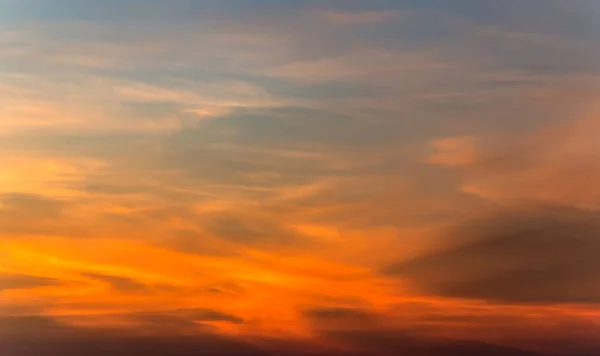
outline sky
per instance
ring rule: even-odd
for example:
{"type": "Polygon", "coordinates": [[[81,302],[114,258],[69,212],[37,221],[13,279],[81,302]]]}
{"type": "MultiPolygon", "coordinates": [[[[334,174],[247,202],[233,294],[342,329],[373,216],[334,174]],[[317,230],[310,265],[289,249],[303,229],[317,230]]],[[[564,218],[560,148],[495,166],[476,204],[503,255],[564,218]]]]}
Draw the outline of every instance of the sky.
{"type": "Polygon", "coordinates": [[[250,355],[585,356],[600,355],[600,233],[600,2],[593,0],[302,0],[0,0],[0,348],[2,356],[138,356],[250,355]]]}

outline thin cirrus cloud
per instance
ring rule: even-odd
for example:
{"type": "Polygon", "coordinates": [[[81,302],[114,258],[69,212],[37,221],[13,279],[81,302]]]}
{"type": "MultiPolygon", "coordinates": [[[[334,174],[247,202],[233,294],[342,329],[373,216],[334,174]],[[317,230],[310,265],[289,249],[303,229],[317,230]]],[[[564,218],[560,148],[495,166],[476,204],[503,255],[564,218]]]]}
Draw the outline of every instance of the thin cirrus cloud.
{"type": "Polygon", "coordinates": [[[597,355],[598,245],[598,119],[593,102],[599,91],[597,5],[589,0],[569,7],[558,1],[387,1],[187,1],[159,2],[21,1],[0,0],[0,315],[0,346],[7,355],[77,354],[82,346],[92,354],[179,354],[292,355],[299,354],[384,355],[403,353],[418,355],[597,355]],[[35,335],[37,343],[22,343],[35,335]]]}

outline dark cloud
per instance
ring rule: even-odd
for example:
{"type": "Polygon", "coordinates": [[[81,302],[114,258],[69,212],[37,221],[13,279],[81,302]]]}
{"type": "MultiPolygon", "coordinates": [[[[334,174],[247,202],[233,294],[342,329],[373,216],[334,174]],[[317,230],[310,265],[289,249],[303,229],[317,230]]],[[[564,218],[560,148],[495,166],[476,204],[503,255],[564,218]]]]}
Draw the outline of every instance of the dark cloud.
{"type": "Polygon", "coordinates": [[[152,287],[147,285],[126,277],[114,276],[102,274],[90,273],[83,273],[82,275],[95,279],[108,284],[113,288],[120,291],[139,291],[147,291],[152,287]]]}
{"type": "Polygon", "coordinates": [[[239,252],[231,249],[231,245],[229,243],[216,236],[212,236],[206,232],[201,232],[193,230],[181,229],[176,229],[166,233],[167,236],[159,242],[156,245],[164,248],[189,254],[220,256],[238,256],[239,252]]]}
{"type": "Polygon", "coordinates": [[[52,278],[17,274],[0,274],[0,292],[5,290],[18,289],[24,289],[55,285],[60,284],[60,281],[52,278]]]}
{"type": "Polygon", "coordinates": [[[454,230],[448,237],[451,247],[405,262],[401,262],[387,269],[388,274],[408,279],[424,292],[443,296],[481,299],[512,303],[600,303],[600,260],[596,257],[600,251],[600,216],[597,212],[561,207],[535,207],[530,209],[521,209],[506,213],[499,213],[489,218],[470,222],[454,230]]]}
{"type": "Polygon", "coordinates": [[[245,322],[242,318],[215,310],[209,309],[180,309],[166,312],[157,312],[137,313],[132,316],[136,319],[145,321],[151,323],[159,322],[163,320],[186,320],[192,322],[215,321],[223,321],[238,324],[245,322]]]}
{"type": "Polygon", "coordinates": [[[0,195],[0,231],[6,237],[14,236],[43,235],[84,236],[88,235],[85,230],[81,229],[72,221],[65,222],[65,218],[74,205],[73,201],[49,198],[40,195],[32,194],[11,193],[0,195]]]}
{"type": "Polygon", "coordinates": [[[187,309],[163,311],[143,312],[134,313],[124,316],[135,325],[139,330],[147,335],[192,335],[200,333],[212,333],[217,330],[209,322],[223,322],[235,324],[242,324],[244,320],[234,315],[221,312],[216,310],[199,308],[195,309],[187,309]]]}
{"type": "Polygon", "coordinates": [[[303,313],[305,317],[319,321],[325,321],[329,320],[340,321],[347,321],[362,322],[370,320],[373,315],[366,310],[353,308],[333,307],[328,308],[322,307],[318,308],[313,308],[305,310],[303,313]]]}
{"type": "Polygon", "coordinates": [[[288,227],[274,216],[258,210],[249,212],[243,211],[233,211],[229,212],[197,214],[189,210],[182,209],[182,213],[175,215],[179,218],[197,226],[198,230],[176,229],[166,232],[167,237],[158,244],[162,246],[187,253],[218,255],[227,255],[236,254],[231,249],[231,243],[267,247],[274,245],[281,246],[298,246],[302,244],[309,244],[313,242],[310,238],[288,227]]]}
{"type": "Polygon", "coordinates": [[[214,294],[231,295],[240,295],[244,293],[245,289],[241,286],[235,283],[219,283],[221,284],[216,284],[202,290],[203,292],[208,293],[214,294]]]}
{"type": "Polygon", "coordinates": [[[292,230],[287,228],[282,224],[276,221],[270,219],[253,216],[222,215],[220,216],[210,216],[198,222],[199,226],[216,237],[236,243],[254,245],[258,244],[265,245],[275,243],[279,245],[298,244],[305,238],[300,234],[292,230]]]}
{"type": "Polygon", "coordinates": [[[205,356],[220,355],[243,356],[264,356],[268,355],[250,344],[233,340],[210,336],[209,337],[181,338],[89,338],[47,342],[26,342],[26,340],[19,340],[3,345],[3,356],[79,356],[83,354],[90,356],[103,356],[107,355],[120,356],[205,356]]]}
{"type": "Polygon", "coordinates": [[[67,202],[38,195],[32,194],[10,193],[0,195],[0,201],[2,204],[2,209],[6,212],[19,212],[25,210],[32,213],[39,213],[51,217],[56,217],[62,212],[67,204],[67,202]]]}
{"type": "Polygon", "coordinates": [[[90,356],[112,355],[117,356],[200,356],[204,355],[269,356],[292,355],[296,356],[313,355],[329,355],[352,356],[364,355],[381,356],[404,354],[416,356],[486,355],[495,356],[541,356],[541,354],[488,344],[471,342],[447,342],[430,339],[420,339],[408,336],[403,331],[385,330],[367,330],[332,332],[322,335],[329,340],[344,343],[344,347],[332,348],[309,342],[301,343],[293,340],[260,338],[245,341],[214,334],[208,330],[192,336],[156,336],[150,337],[126,335],[117,330],[85,329],[71,327],[46,317],[13,317],[0,319],[0,345],[3,356],[75,356],[83,354],[90,356]]]}
{"type": "Polygon", "coordinates": [[[190,356],[213,355],[238,355],[242,356],[259,355],[267,355],[251,344],[243,341],[221,336],[208,332],[193,336],[180,337],[172,336],[160,336],[150,337],[132,336],[117,330],[82,329],[69,326],[45,317],[14,317],[0,319],[0,347],[3,356],[78,356],[84,354],[90,356],[102,356],[106,355],[123,356],[135,356],[139,355],[150,356],[190,356]]]}
{"type": "Polygon", "coordinates": [[[426,355],[546,355],[545,351],[565,351],[569,354],[584,355],[586,350],[598,350],[598,344],[594,339],[596,329],[592,321],[567,315],[561,317],[552,312],[540,313],[534,318],[524,317],[521,312],[507,309],[466,307],[462,309],[454,307],[441,307],[437,304],[409,302],[381,314],[367,309],[342,307],[319,307],[303,310],[303,316],[311,323],[313,331],[329,341],[365,355],[387,355],[404,354],[417,356],[426,355]],[[493,337],[504,334],[504,341],[500,342],[493,337]],[[395,326],[391,326],[389,315],[393,315],[395,326]],[[439,335],[461,335],[446,338],[439,335]],[[556,323],[556,318],[561,318],[560,323],[556,323]],[[554,335],[550,342],[548,335],[554,335]],[[542,318],[547,322],[541,322],[542,318]]]}
{"type": "Polygon", "coordinates": [[[530,351],[478,342],[464,341],[447,341],[415,337],[403,330],[388,330],[384,329],[378,330],[362,330],[331,331],[326,334],[330,339],[341,341],[347,345],[352,345],[356,350],[360,350],[365,355],[400,355],[423,356],[478,356],[482,355],[497,356],[541,356],[541,354],[530,351]]]}
{"type": "Polygon", "coordinates": [[[34,315],[38,315],[44,311],[45,305],[20,305],[12,304],[10,305],[0,305],[0,318],[15,316],[34,315]]]}
{"type": "Polygon", "coordinates": [[[7,339],[35,336],[40,338],[57,338],[74,333],[75,329],[69,327],[58,322],[53,319],[40,316],[4,316],[0,318],[0,343],[6,343],[7,339]]]}

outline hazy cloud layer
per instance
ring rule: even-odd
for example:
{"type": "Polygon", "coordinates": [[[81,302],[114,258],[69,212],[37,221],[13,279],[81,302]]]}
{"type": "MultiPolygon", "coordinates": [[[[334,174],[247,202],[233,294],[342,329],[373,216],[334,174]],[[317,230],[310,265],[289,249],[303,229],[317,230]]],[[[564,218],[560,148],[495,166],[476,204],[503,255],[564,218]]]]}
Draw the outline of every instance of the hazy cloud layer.
{"type": "Polygon", "coordinates": [[[55,285],[60,283],[60,281],[55,279],[33,276],[24,275],[4,274],[0,274],[0,292],[5,290],[24,289],[55,285]]]}
{"type": "Polygon", "coordinates": [[[448,237],[453,246],[413,260],[400,263],[389,268],[388,273],[409,278],[426,291],[433,294],[504,302],[551,303],[600,303],[599,284],[600,267],[595,256],[600,249],[600,232],[599,217],[596,212],[560,207],[535,207],[496,214],[488,218],[470,222],[452,231],[448,237]]]}
{"type": "Polygon", "coordinates": [[[414,355],[432,356],[443,355],[478,355],[482,353],[501,356],[527,356],[544,355],[538,353],[474,342],[439,342],[432,340],[421,340],[402,335],[397,332],[383,330],[334,333],[327,336],[359,348],[354,352],[345,348],[321,346],[295,340],[257,339],[246,341],[240,341],[210,333],[189,337],[158,337],[120,336],[112,330],[87,330],[67,327],[51,320],[37,317],[4,319],[3,322],[12,322],[15,328],[9,332],[1,329],[0,342],[9,356],[34,355],[77,355],[84,347],[90,355],[103,355],[107,353],[118,355],[212,355],[216,353],[226,355],[340,355],[389,355],[401,352],[409,352],[414,355]],[[23,342],[32,332],[41,333],[41,337],[34,343],[23,342]]]}
{"type": "Polygon", "coordinates": [[[81,348],[102,354],[243,354],[388,355],[411,352],[416,355],[476,355],[596,354],[600,267],[594,256],[599,252],[600,156],[597,97],[600,92],[600,6],[593,0],[566,4],[562,1],[424,0],[329,1],[271,0],[144,1],[0,0],[0,316],[0,339],[9,356],[34,356],[43,351],[68,356],[81,348]],[[15,343],[51,331],[38,343],[15,343]]]}

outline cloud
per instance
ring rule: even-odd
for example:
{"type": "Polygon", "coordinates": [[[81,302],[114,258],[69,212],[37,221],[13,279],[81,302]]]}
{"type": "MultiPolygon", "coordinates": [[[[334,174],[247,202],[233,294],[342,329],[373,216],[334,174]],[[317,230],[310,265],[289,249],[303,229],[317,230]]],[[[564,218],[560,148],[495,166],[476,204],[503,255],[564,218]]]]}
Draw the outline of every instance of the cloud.
{"type": "Polygon", "coordinates": [[[129,292],[127,291],[140,292],[147,291],[151,288],[148,285],[141,283],[130,278],[115,276],[93,273],[83,273],[82,275],[108,284],[112,288],[116,289],[122,292],[129,292]]]}
{"type": "Polygon", "coordinates": [[[8,193],[10,194],[4,194],[0,196],[0,200],[2,203],[2,208],[7,212],[11,212],[16,213],[24,210],[52,218],[58,217],[64,209],[67,204],[65,201],[57,200],[31,194],[8,193]]]}
{"type": "Polygon", "coordinates": [[[600,265],[594,256],[600,251],[600,221],[597,213],[568,207],[534,207],[495,214],[488,218],[469,222],[452,231],[447,237],[449,247],[390,267],[387,271],[389,275],[408,279],[419,289],[426,293],[449,297],[478,299],[503,303],[600,303],[600,297],[600,265]]]}
{"type": "Polygon", "coordinates": [[[322,17],[327,21],[337,24],[346,25],[365,25],[380,24],[384,22],[390,21],[401,15],[399,13],[391,11],[360,11],[356,12],[342,11],[322,11],[317,14],[322,17]]]}
{"type": "Polygon", "coordinates": [[[521,349],[494,345],[479,342],[443,341],[433,339],[414,337],[411,333],[404,330],[384,329],[376,329],[370,330],[365,330],[335,331],[327,334],[331,339],[342,341],[354,346],[361,354],[368,355],[381,355],[404,354],[418,356],[474,356],[478,355],[509,356],[540,356],[543,355],[532,351],[526,351],[521,349]]]}
{"type": "Polygon", "coordinates": [[[0,191],[1,199],[7,200],[7,204],[16,206],[26,204],[25,199],[34,200],[37,196],[40,201],[45,199],[51,201],[67,200],[78,195],[77,186],[90,174],[103,166],[103,162],[87,157],[76,156],[70,159],[63,156],[49,154],[40,156],[22,149],[22,142],[18,143],[7,138],[5,150],[6,154],[0,157],[0,163],[5,169],[0,176],[1,187],[0,191]]]}
{"type": "Polygon", "coordinates": [[[0,319],[0,343],[4,355],[10,356],[73,355],[80,355],[84,349],[87,355],[96,356],[111,354],[119,356],[144,355],[171,355],[175,356],[210,355],[217,353],[225,355],[266,355],[256,347],[246,342],[210,333],[205,333],[191,337],[164,336],[144,337],[120,333],[113,330],[79,328],[66,325],[53,319],[41,317],[12,317],[0,319]],[[36,342],[29,341],[33,334],[36,338],[36,342]]]}
{"type": "Polygon", "coordinates": [[[5,237],[15,236],[51,235],[58,234],[73,235],[79,232],[76,227],[72,224],[61,222],[61,219],[65,217],[72,203],[70,201],[55,199],[34,194],[7,193],[5,194],[0,194],[0,229],[5,237]],[[30,222],[35,221],[34,225],[30,222]]]}
{"type": "Polygon", "coordinates": [[[4,346],[8,346],[8,341],[13,338],[27,337],[31,335],[35,335],[41,339],[48,339],[60,337],[73,331],[70,327],[50,318],[39,316],[2,316],[0,319],[0,341],[4,346]]]}
{"type": "Polygon", "coordinates": [[[370,310],[356,307],[332,307],[323,306],[319,307],[307,308],[302,311],[302,316],[310,323],[311,327],[314,331],[321,332],[353,329],[358,328],[376,328],[382,319],[380,315],[370,310]]]}
{"type": "Polygon", "coordinates": [[[14,274],[8,274],[0,273],[0,293],[5,290],[18,289],[26,289],[40,287],[57,285],[61,283],[59,280],[51,278],[42,277],[26,275],[14,274]]]}
{"type": "Polygon", "coordinates": [[[504,135],[493,134],[471,139],[452,138],[436,141],[435,146],[437,151],[429,159],[430,163],[447,166],[454,166],[463,176],[462,190],[467,193],[498,202],[510,203],[525,201],[546,204],[569,205],[585,208],[595,208],[600,206],[600,198],[594,184],[600,178],[599,149],[595,135],[600,128],[600,122],[593,113],[582,119],[573,120],[552,125],[508,138],[504,135]]]}
{"type": "Polygon", "coordinates": [[[197,126],[181,130],[160,143],[162,148],[154,164],[162,169],[179,171],[196,189],[201,187],[210,188],[211,195],[221,191],[223,195],[251,196],[264,197],[277,194],[282,190],[314,184],[324,178],[349,176],[359,168],[353,166],[349,150],[355,153],[357,144],[363,147],[374,146],[392,139],[393,133],[364,134],[363,128],[368,127],[369,123],[353,117],[341,116],[325,111],[296,108],[265,110],[240,110],[224,116],[202,122],[197,126]]]}
{"type": "Polygon", "coordinates": [[[123,333],[134,333],[140,335],[144,335],[157,337],[172,336],[195,336],[207,333],[219,334],[219,329],[214,325],[217,324],[221,325],[226,324],[237,326],[244,324],[244,319],[234,315],[211,309],[201,308],[193,309],[179,309],[169,310],[147,311],[120,314],[109,316],[118,319],[122,324],[120,327],[123,333]]]}
{"type": "Polygon", "coordinates": [[[319,308],[312,308],[305,311],[304,314],[306,317],[317,320],[341,320],[357,322],[362,320],[363,321],[369,319],[369,313],[365,310],[350,308],[327,308],[321,307],[319,308]]]}
{"type": "Polygon", "coordinates": [[[216,354],[245,356],[312,355],[334,355],[347,356],[370,355],[386,355],[409,352],[416,356],[476,355],[484,354],[497,356],[541,356],[541,354],[511,348],[472,342],[444,342],[432,340],[416,339],[396,330],[371,330],[331,333],[327,335],[332,340],[345,343],[346,347],[327,347],[314,342],[289,339],[258,338],[246,340],[242,340],[206,332],[191,336],[158,336],[148,337],[122,334],[110,329],[95,329],[71,327],[52,319],[40,317],[14,317],[0,319],[0,344],[6,356],[79,355],[84,349],[86,354],[92,356],[109,354],[118,356],[145,355],[189,356],[212,355],[216,354]],[[26,342],[33,334],[37,335],[36,342],[26,342]]]}
{"type": "Polygon", "coordinates": [[[477,158],[478,152],[476,146],[476,140],[472,137],[457,137],[453,138],[443,139],[434,142],[433,145],[438,151],[430,157],[428,161],[429,163],[447,166],[463,166],[472,164],[477,161],[478,157],[477,158]]]}
{"type": "Polygon", "coordinates": [[[199,226],[216,237],[237,243],[254,245],[253,244],[275,243],[279,245],[294,244],[300,243],[306,238],[297,232],[276,221],[261,218],[257,216],[253,217],[248,213],[249,216],[221,215],[215,215],[206,217],[199,221],[199,226]]]}
{"type": "Polygon", "coordinates": [[[594,340],[597,329],[591,317],[569,313],[558,316],[556,307],[535,305],[517,306],[476,303],[466,300],[445,301],[440,304],[439,299],[421,298],[399,302],[384,309],[376,310],[367,306],[361,307],[318,307],[303,309],[303,316],[310,323],[312,330],[331,342],[336,342],[356,351],[361,350],[366,354],[379,354],[388,355],[394,352],[418,355],[476,355],[481,354],[522,355],[573,354],[597,349],[600,345],[594,340]],[[548,335],[553,335],[554,343],[548,341],[548,335]]]}
{"type": "Polygon", "coordinates": [[[472,1],[328,1],[187,1],[109,1],[103,4],[57,0],[51,7],[37,0],[25,0],[1,15],[0,56],[8,69],[0,77],[0,163],[0,267],[42,280],[16,276],[5,285],[34,287],[52,277],[60,282],[47,288],[9,289],[0,304],[1,313],[54,315],[61,320],[5,321],[30,325],[21,339],[43,334],[43,328],[61,329],[63,339],[36,346],[11,344],[11,353],[30,356],[42,351],[71,354],[79,347],[94,353],[206,353],[261,354],[263,344],[273,355],[296,353],[386,355],[412,352],[425,355],[519,353],[492,345],[535,336],[547,344],[572,330],[572,346],[594,330],[588,320],[596,316],[596,306],[571,305],[597,301],[591,252],[597,249],[582,209],[597,207],[596,130],[592,120],[538,131],[538,127],[573,118],[574,108],[585,108],[597,96],[596,23],[580,11],[551,2],[495,4],[472,1]],[[468,221],[441,241],[436,232],[485,209],[524,201],[577,207],[581,209],[539,207],[507,214],[522,215],[526,222],[500,214],[485,221],[468,221]],[[382,265],[416,256],[427,251],[429,256],[398,264],[386,275],[377,274],[382,265]],[[534,304],[570,304],[552,307],[574,319],[554,317],[534,304]],[[392,308],[410,298],[421,298],[428,307],[392,308]],[[443,342],[438,333],[450,340],[478,339],[490,345],[443,342]],[[132,332],[151,332],[159,338],[121,338],[132,332]],[[315,336],[316,340],[287,340],[287,335],[315,336]],[[398,279],[410,281],[417,291],[407,289],[398,279]],[[585,242],[571,244],[575,231],[585,242]],[[102,325],[120,330],[87,330],[102,325]],[[191,338],[167,338],[168,334],[195,336],[191,338]],[[514,229],[525,238],[508,238],[514,229]],[[419,332],[436,334],[425,339],[419,332]]]}
{"type": "Polygon", "coordinates": [[[158,325],[162,324],[165,320],[186,322],[188,324],[195,322],[205,322],[222,321],[236,324],[240,324],[244,322],[243,319],[234,315],[228,314],[214,310],[208,309],[177,309],[161,312],[153,312],[137,313],[130,316],[139,321],[158,325]]]}

